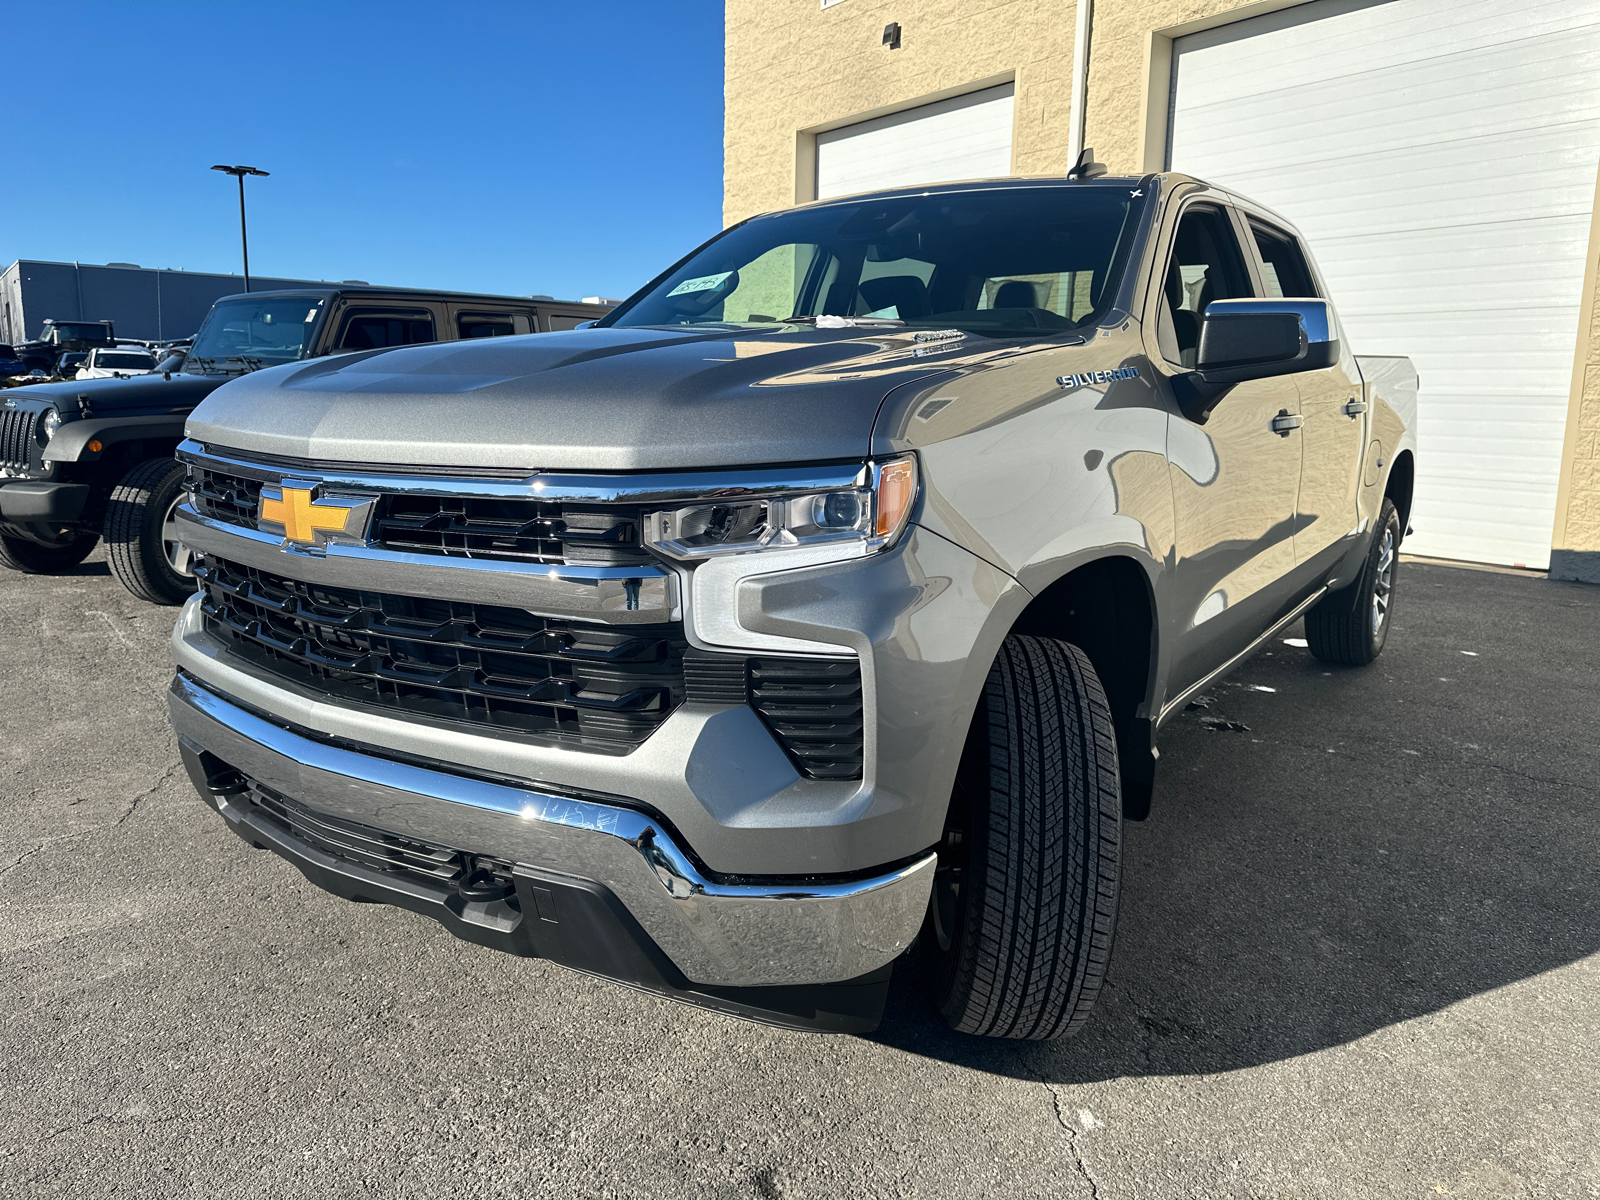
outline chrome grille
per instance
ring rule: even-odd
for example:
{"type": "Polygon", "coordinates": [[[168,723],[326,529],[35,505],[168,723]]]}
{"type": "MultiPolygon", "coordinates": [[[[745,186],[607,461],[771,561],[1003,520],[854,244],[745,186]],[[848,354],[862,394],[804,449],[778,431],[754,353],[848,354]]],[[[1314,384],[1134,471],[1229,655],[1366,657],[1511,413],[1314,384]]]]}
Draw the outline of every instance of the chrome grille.
{"type": "MultiPolygon", "coordinates": [[[[579,505],[520,497],[496,498],[392,492],[380,494],[369,536],[372,543],[397,551],[457,557],[552,564],[641,565],[654,561],[639,543],[640,512],[631,506],[579,505]]],[[[255,530],[263,480],[191,464],[189,485],[195,511],[213,520],[255,530]]]]}
{"type": "Polygon", "coordinates": [[[336,588],[290,579],[208,555],[196,566],[207,628],[237,655],[275,674],[339,699],[412,717],[578,741],[593,748],[624,752],[644,740],[683,699],[683,655],[686,644],[680,624],[606,626],[536,616],[519,609],[336,588]]]}

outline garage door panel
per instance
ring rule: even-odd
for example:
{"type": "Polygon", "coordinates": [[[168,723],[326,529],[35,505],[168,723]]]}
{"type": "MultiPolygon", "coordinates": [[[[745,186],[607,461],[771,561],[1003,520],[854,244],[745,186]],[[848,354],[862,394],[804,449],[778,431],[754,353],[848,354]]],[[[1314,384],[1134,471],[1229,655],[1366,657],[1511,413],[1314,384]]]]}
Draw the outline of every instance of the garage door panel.
{"type": "Polygon", "coordinates": [[[1597,22],[1593,6],[1568,0],[1548,0],[1519,7],[1514,26],[1508,28],[1504,0],[1469,0],[1463,4],[1432,0],[1426,3],[1354,3],[1297,7],[1259,19],[1255,42],[1240,45],[1233,25],[1184,38],[1186,54],[1193,56],[1184,68],[1213,102],[1256,96],[1261,73],[1281,74],[1303,87],[1345,78],[1355,70],[1376,76],[1451,56],[1502,47],[1508,42],[1580,33],[1597,22]],[[1228,52],[1209,56],[1201,51],[1221,44],[1228,52]]]}
{"type": "MultiPolygon", "coordinates": [[[[1385,152],[1418,157],[1422,165],[1441,156],[1429,148],[1479,140],[1501,144],[1486,147],[1479,166],[1510,178],[1514,159],[1535,166],[1546,153],[1576,145],[1558,126],[1573,122],[1594,122],[1595,111],[1587,96],[1572,89],[1572,77],[1600,73],[1600,48],[1576,48],[1553,43],[1533,47],[1540,59],[1523,70],[1488,72],[1472,61],[1431,64],[1429,70],[1400,78],[1382,74],[1383,85],[1361,78],[1291,89],[1282,108],[1248,100],[1184,110],[1174,125],[1174,168],[1186,169],[1184,158],[1239,143],[1238,169],[1272,175],[1286,167],[1329,170],[1377,167],[1385,152]]],[[[1462,155],[1447,150],[1458,170],[1462,155]]]]}
{"type": "Polygon", "coordinates": [[[1409,355],[1420,372],[1417,516],[1419,552],[1543,566],[1548,552],[1600,142],[1600,0],[1519,4],[1509,0],[1391,0],[1377,4],[1317,0],[1290,10],[1181,39],[1176,43],[1170,144],[1172,166],[1230,187],[1283,213],[1305,232],[1357,351],[1409,355]]]}
{"type": "Polygon", "coordinates": [[[1007,175],[1010,171],[1012,134],[1013,86],[1006,84],[816,135],[817,198],[823,199],[872,190],[1007,175]]]}

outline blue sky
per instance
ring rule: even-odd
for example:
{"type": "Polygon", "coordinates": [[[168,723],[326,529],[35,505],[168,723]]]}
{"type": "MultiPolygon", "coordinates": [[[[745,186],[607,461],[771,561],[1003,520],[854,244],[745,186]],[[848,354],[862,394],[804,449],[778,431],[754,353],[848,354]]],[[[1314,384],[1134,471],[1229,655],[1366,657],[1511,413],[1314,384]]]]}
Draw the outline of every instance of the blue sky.
{"type": "Polygon", "coordinates": [[[209,165],[245,162],[273,173],[247,185],[253,273],[521,294],[624,296],[720,227],[723,51],[721,0],[679,2],[363,3],[17,4],[6,17],[6,44],[32,48],[6,88],[7,166],[0,187],[0,266],[20,257],[221,271],[240,270],[236,184],[209,165]]]}

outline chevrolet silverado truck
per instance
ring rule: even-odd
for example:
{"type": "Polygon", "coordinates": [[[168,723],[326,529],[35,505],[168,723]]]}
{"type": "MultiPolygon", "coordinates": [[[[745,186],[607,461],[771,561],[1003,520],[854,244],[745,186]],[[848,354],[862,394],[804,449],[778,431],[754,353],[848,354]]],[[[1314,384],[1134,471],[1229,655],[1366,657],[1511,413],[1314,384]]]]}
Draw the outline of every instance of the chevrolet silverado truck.
{"type": "MultiPolygon", "coordinates": [[[[376,348],[530,333],[605,314],[606,306],[539,302],[527,298],[366,287],[329,287],[250,293],[220,298],[209,312],[186,359],[137,378],[89,378],[13,388],[0,397],[0,566],[29,573],[53,574],[76,567],[104,536],[112,570],[132,594],[154,603],[179,604],[196,590],[190,554],[176,535],[173,513],[182,497],[185,468],[172,459],[187,416],[206,395],[231,379],[269,366],[376,348]]],[[[51,346],[85,344],[62,339],[61,331],[111,335],[110,323],[76,325],[50,325],[51,346]]]]}
{"type": "Polygon", "coordinates": [[[1278,631],[1302,617],[1312,655],[1362,665],[1385,647],[1414,473],[1414,374],[1405,358],[1356,359],[1302,237],[1269,210],[1189,177],[964,183],[831,200],[743,221],[687,256],[590,329],[288,364],[233,379],[195,409],[180,451],[190,490],[175,519],[201,588],[176,621],[170,713],[193,785],[232,830],[339,896],[428,913],[461,937],[748,1018],[825,1031],[872,1029],[897,960],[912,953],[948,1022],[973,1034],[1036,1040],[1071,1034],[1088,1018],[1112,954],[1125,822],[1149,813],[1159,726],[1278,631]]]}

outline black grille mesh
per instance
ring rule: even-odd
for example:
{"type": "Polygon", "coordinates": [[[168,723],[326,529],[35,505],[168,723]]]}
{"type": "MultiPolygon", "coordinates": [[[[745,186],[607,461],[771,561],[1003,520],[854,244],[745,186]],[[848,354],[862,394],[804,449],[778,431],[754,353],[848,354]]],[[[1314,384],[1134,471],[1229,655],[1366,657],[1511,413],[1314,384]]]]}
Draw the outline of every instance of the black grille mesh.
{"type": "Polygon", "coordinates": [[[508,731],[576,739],[598,748],[628,749],[645,739],[683,699],[682,657],[685,644],[679,624],[606,627],[539,617],[517,609],[311,585],[207,555],[197,566],[207,627],[240,656],[286,678],[343,699],[411,715],[508,731]]]}
{"type": "Polygon", "coordinates": [[[189,472],[190,502],[197,512],[214,520],[256,530],[260,491],[263,485],[261,481],[191,466],[189,472]]]}
{"type": "Polygon", "coordinates": [[[27,470],[31,465],[39,412],[30,408],[18,409],[0,408],[0,465],[16,470],[27,470]]]}
{"type": "Polygon", "coordinates": [[[813,779],[842,780],[861,779],[864,747],[864,706],[859,662],[804,658],[770,657],[755,658],[690,650],[683,661],[689,700],[717,703],[749,702],[776,736],[803,775],[813,779]]]}
{"type": "Polygon", "coordinates": [[[513,878],[511,863],[403,837],[316,811],[255,780],[239,776],[243,790],[239,795],[257,819],[262,819],[299,842],[331,856],[385,874],[402,875],[434,887],[454,888],[470,874],[495,878],[509,887],[513,878]]]}
{"type": "Polygon", "coordinates": [[[370,539],[393,550],[469,557],[558,564],[567,563],[635,565],[650,561],[638,540],[638,515],[633,509],[599,508],[582,509],[549,501],[394,494],[380,499],[370,539]]]}

